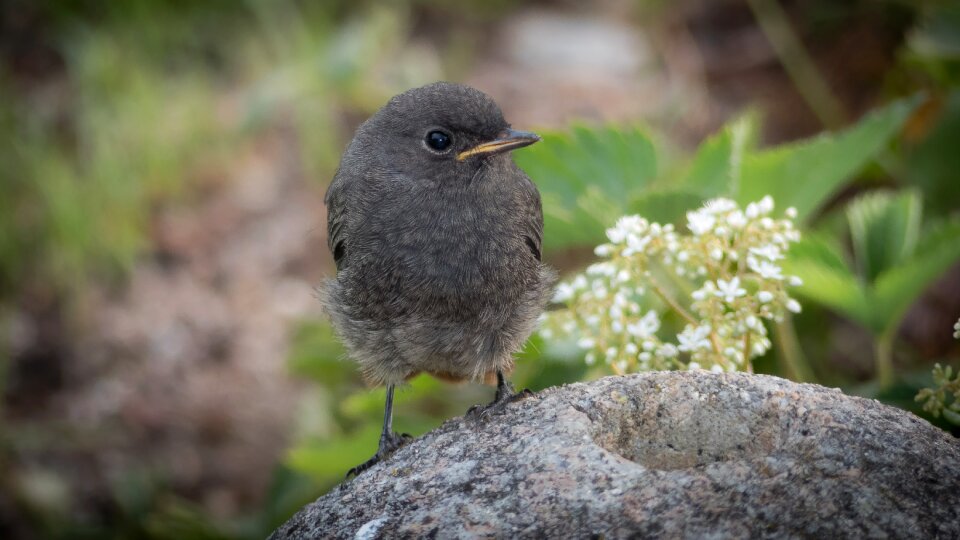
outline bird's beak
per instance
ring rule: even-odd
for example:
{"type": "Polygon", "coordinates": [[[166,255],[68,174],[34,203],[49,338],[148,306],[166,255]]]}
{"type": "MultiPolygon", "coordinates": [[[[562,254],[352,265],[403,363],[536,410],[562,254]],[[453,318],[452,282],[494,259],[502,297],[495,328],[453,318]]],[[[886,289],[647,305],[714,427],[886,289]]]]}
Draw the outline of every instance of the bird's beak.
{"type": "Polygon", "coordinates": [[[507,129],[499,134],[497,138],[491,141],[485,142],[457,154],[457,161],[462,161],[472,156],[478,155],[483,156],[492,155],[531,145],[539,141],[540,137],[534,133],[507,129]]]}

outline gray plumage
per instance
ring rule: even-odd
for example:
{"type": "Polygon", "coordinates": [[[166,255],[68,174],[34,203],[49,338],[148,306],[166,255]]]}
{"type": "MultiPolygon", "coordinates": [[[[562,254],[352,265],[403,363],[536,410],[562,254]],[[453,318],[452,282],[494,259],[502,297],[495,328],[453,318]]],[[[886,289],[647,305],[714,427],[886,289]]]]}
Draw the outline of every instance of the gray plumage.
{"type": "Polygon", "coordinates": [[[514,355],[530,335],[551,294],[555,273],[541,262],[543,223],[539,192],[524,172],[517,167],[508,152],[493,152],[457,159],[463,152],[504,135],[510,127],[492,98],[473,88],[449,83],[436,83],[399,94],[359,127],[324,198],[328,209],[328,244],[337,264],[337,277],[325,281],[320,288],[320,298],[349,354],[360,365],[365,379],[372,384],[396,385],[421,372],[452,380],[491,380],[497,371],[510,372],[514,355]],[[450,149],[443,152],[431,149],[425,138],[432,130],[441,130],[452,137],[450,149]]]}

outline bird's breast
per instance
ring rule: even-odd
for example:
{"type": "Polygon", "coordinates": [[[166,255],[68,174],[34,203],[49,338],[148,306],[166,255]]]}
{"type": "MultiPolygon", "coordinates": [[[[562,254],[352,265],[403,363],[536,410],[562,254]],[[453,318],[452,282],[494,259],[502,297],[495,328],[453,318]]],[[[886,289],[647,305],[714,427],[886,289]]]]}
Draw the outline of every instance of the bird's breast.
{"type": "Polygon", "coordinates": [[[525,296],[525,292],[537,286],[539,264],[525,243],[516,208],[510,208],[509,201],[496,201],[463,195],[442,197],[434,193],[435,198],[422,197],[418,200],[392,206],[392,210],[372,217],[363,262],[355,272],[365,291],[373,292],[380,301],[398,312],[416,312],[452,318],[469,318],[478,314],[509,308],[510,304],[525,296]]]}

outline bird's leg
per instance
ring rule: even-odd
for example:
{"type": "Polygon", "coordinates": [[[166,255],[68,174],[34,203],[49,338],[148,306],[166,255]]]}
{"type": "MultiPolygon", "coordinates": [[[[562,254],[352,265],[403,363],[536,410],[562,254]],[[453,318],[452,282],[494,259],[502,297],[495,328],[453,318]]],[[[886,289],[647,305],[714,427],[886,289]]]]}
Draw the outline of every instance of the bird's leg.
{"type": "Polygon", "coordinates": [[[518,393],[514,389],[512,385],[504,376],[501,370],[497,370],[497,388],[494,400],[491,405],[503,402],[512,402],[529,396],[534,393],[528,389],[525,389],[518,393]]]}
{"type": "Polygon", "coordinates": [[[511,383],[506,380],[501,370],[497,370],[497,388],[494,400],[490,403],[484,406],[477,405],[470,408],[467,412],[467,416],[475,416],[483,419],[493,411],[503,407],[510,403],[533,395],[532,391],[525,389],[519,392],[515,392],[511,383]]]}
{"type": "Polygon", "coordinates": [[[356,476],[383,460],[412,439],[409,434],[398,434],[392,431],[392,411],[395,385],[389,384],[387,388],[385,408],[383,424],[378,449],[374,456],[365,462],[349,470],[345,477],[356,476]]]}

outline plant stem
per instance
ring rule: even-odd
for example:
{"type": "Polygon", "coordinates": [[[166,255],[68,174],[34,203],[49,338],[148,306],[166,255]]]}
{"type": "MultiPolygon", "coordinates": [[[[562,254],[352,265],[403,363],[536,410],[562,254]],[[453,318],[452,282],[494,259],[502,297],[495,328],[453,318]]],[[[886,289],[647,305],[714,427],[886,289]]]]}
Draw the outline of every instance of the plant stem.
{"type": "Polygon", "coordinates": [[[709,337],[713,347],[719,363],[725,366],[729,366],[729,361],[725,357],[722,352],[721,345],[719,341],[719,337],[715,331],[711,331],[710,335],[709,337]]]}
{"type": "MultiPolygon", "coordinates": [[[[666,304],[690,324],[698,327],[700,323],[674,299],[665,292],[653,276],[651,274],[648,279],[653,292],[666,304]]],[[[728,361],[723,356],[721,347],[716,332],[712,330],[709,337],[719,362],[724,366],[728,365],[728,361]]]]}
{"type": "Polygon", "coordinates": [[[661,288],[654,274],[665,277],[676,289],[681,295],[688,296],[694,291],[692,284],[687,280],[679,276],[674,272],[670,271],[661,261],[654,259],[647,259],[646,263],[649,273],[649,279],[654,285],[661,288]]]}
{"type": "Polygon", "coordinates": [[[750,355],[751,349],[751,345],[750,334],[748,331],[744,336],[744,362],[745,368],[748,373],[753,373],[752,360],[750,355]]]}
{"type": "Polygon", "coordinates": [[[816,378],[799,345],[791,315],[787,314],[781,322],[777,323],[775,337],[783,364],[784,371],[788,378],[797,382],[815,382],[816,378]]]}
{"type": "Polygon", "coordinates": [[[833,94],[813,61],[807,53],[802,43],[791,27],[786,14],[776,0],[747,0],[763,32],[767,38],[788,75],[803,98],[826,128],[836,129],[842,126],[846,118],[846,114],[840,102],[833,94]]]}
{"type": "Polygon", "coordinates": [[[700,323],[674,299],[664,291],[657,281],[651,276],[648,277],[653,292],[666,304],[680,315],[685,320],[690,324],[696,326],[700,323]]]}
{"type": "Polygon", "coordinates": [[[876,372],[879,383],[881,389],[889,388],[894,383],[894,374],[892,352],[893,339],[895,335],[895,330],[884,332],[877,337],[875,342],[876,364],[876,372]]]}

